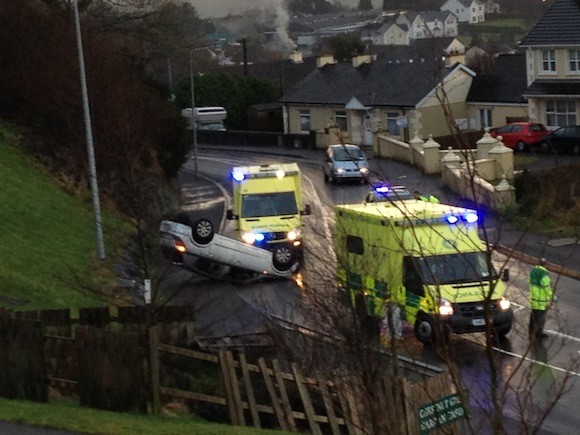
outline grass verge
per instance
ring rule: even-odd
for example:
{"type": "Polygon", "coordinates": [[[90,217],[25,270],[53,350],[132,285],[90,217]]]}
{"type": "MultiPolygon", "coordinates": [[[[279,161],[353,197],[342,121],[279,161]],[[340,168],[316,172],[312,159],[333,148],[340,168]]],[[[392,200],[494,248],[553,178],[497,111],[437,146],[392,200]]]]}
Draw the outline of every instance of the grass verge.
{"type": "Polygon", "coordinates": [[[170,435],[200,434],[215,435],[221,434],[236,435],[278,435],[284,432],[272,430],[261,430],[253,428],[236,426],[228,426],[215,423],[209,423],[191,416],[177,415],[156,416],[109,412],[81,407],[72,403],[62,401],[45,404],[16,400],[11,400],[0,398],[0,421],[6,421],[88,434],[118,434],[129,435],[133,434],[170,435]]]}

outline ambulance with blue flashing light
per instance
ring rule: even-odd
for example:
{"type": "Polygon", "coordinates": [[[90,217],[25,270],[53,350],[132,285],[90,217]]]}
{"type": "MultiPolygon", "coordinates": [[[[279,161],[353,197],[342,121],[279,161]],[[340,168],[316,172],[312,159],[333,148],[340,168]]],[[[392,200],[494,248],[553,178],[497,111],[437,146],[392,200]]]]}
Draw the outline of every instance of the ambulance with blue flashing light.
{"type": "Polygon", "coordinates": [[[433,343],[445,336],[447,332],[462,333],[487,331],[487,326],[497,337],[504,337],[511,329],[514,317],[509,300],[505,298],[507,273],[500,278],[492,262],[491,252],[478,235],[478,216],[475,210],[409,199],[336,206],[335,242],[340,290],[355,307],[359,313],[379,319],[384,318],[388,305],[400,307],[404,320],[414,327],[416,338],[423,343],[433,343]]]}
{"type": "Polygon", "coordinates": [[[233,188],[232,209],[228,210],[227,218],[236,222],[236,230],[241,240],[248,244],[257,246],[274,251],[275,255],[301,259],[303,251],[303,220],[302,216],[311,214],[311,206],[303,204],[300,168],[297,163],[280,163],[273,164],[238,167],[234,167],[231,172],[233,188]]]}

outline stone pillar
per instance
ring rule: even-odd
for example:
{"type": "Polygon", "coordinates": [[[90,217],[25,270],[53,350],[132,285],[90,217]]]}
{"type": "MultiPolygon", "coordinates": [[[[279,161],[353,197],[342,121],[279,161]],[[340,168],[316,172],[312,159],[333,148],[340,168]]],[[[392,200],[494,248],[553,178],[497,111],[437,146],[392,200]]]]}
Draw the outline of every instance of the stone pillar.
{"type": "Polygon", "coordinates": [[[476,159],[487,159],[489,156],[489,151],[493,148],[498,145],[498,140],[492,137],[489,133],[489,127],[485,127],[484,131],[485,131],[481,139],[476,142],[477,146],[477,152],[476,159]]]}
{"type": "Polygon", "coordinates": [[[410,154],[409,161],[411,164],[415,164],[415,158],[414,156],[416,152],[419,153],[422,151],[422,147],[424,143],[424,142],[419,136],[417,130],[414,137],[409,141],[410,149],[410,154]]]}
{"type": "Polygon", "coordinates": [[[504,177],[508,180],[512,180],[514,176],[514,169],[513,150],[505,146],[503,143],[501,136],[498,136],[498,142],[496,146],[489,150],[488,154],[490,158],[495,160],[495,164],[496,168],[495,172],[497,180],[504,177]]]}
{"type": "Polygon", "coordinates": [[[430,134],[428,140],[423,144],[424,160],[424,172],[430,174],[434,173],[438,173],[441,171],[440,162],[440,155],[439,150],[441,145],[434,140],[432,134],[430,134]]]}
{"type": "Polygon", "coordinates": [[[462,179],[458,178],[454,175],[454,169],[460,170],[462,160],[461,157],[455,154],[452,147],[449,147],[447,152],[444,155],[441,160],[441,166],[442,178],[444,185],[448,186],[456,192],[460,192],[460,187],[458,182],[462,179]]]}
{"type": "Polygon", "coordinates": [[[499,184],[495,188],[497,193],[494,202],[493,207],[496,211],[504,208],[508,206],[516,204],[516,200],[515,189],[508,181],[506,177],[504,176],[499,184]]]}

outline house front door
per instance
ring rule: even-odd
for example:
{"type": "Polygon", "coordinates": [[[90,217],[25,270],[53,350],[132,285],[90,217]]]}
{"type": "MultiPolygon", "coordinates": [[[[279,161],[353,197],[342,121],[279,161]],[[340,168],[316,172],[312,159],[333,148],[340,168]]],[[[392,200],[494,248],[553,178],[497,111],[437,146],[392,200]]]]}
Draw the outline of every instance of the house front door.
{"type": "Polygon", "coordinates": [[[363,116],[363,144],[366,145],[372,145],[373,141],[373,134],[371,128],[371,115],[370,111],[366,111],[363,116]]]}

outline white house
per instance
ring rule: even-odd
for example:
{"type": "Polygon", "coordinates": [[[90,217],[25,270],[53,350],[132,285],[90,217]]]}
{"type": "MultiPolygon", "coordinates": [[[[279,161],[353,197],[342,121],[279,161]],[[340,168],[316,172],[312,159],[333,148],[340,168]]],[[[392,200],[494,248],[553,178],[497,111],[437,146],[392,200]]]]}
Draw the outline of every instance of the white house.
{"type": "Polygon", "coordinates": [[[447,37],[454,37],[458,35],[458,22],[457,18],[454,14],[447,11],[423,11],[418,13],[403,13],[398,16],[396,20],[397,25],[403,28],[407,28],[407,33],[410,39],[421,39],[447,37]]]}
{"type": "Polygon", "coordinates": [[[456,15],[460,23],[477,23],[485,21],[485,6],[483,2],[479,0],[446,0],[444,4],[440,8],[441,11],[447,11],[456,15]]]}
{"type": "Polygon", "coordinates": [[[396,24],[394,21],[387,21],[383,25],[373,32],[371,37],[373,44],[378,45],[409,45],[409,38],[407,32],[396,24]]]}

